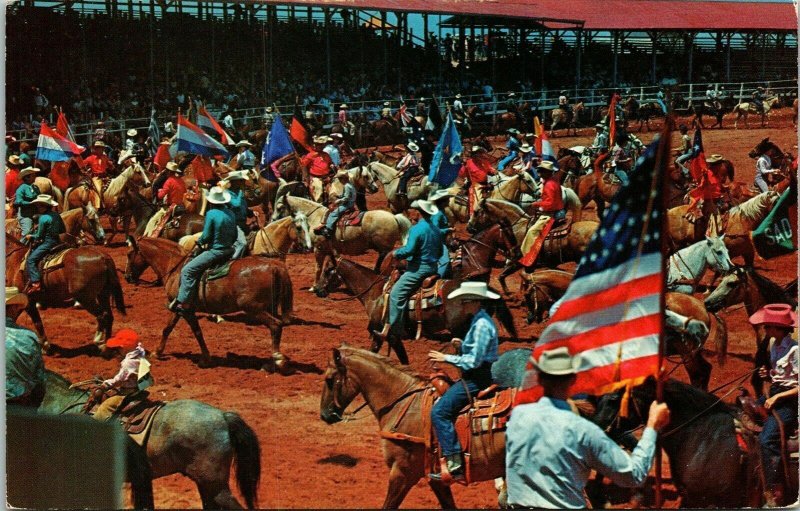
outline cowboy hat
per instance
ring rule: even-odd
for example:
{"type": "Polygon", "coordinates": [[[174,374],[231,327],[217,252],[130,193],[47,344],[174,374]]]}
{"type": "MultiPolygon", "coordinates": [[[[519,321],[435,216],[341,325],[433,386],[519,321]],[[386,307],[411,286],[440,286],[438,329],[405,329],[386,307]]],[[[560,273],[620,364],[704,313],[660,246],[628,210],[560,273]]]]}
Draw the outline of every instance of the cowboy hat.
{"type": "Polygon", "coordinates": [[[707,163],[715,163],[723,160],[724,158],[722,155],[718,154],[713,154],[708,158],[706,160],[707,163]]]}
{"type": "Polygon", "coordinates": [[[412,141],[411,141],[407,143],[406,146],[409,151],[415,152],[419,151],[419,146],[415,143],[412,141]]]}
{"type": "Polygon", "coordinates": [[[39,194],[30,204],[45,204],[51,206],[58,206],[58,203],[53,199],[51,195],[47,194],[39,194]]]}
{"type": "Polygon", "coordinates": [[[214,186],[209,192],[207,196],[207,201],[213,204],[226,204],[230,202],[231,198],[230,192],[218,186],[214,186]]]}
{"type": "Polygon", "coordinates": [[[271,113],[273,111],[273,107],[271,106],[267,106],[265,109],[265,110],[267,113],[271,113]]]}
{"type": "Polygon", "coordinates": [[[343,135],[340,133],[333,133],[329,136],[333,138],[343,139],[343,135]]]}
{"type": "Polygon", "coordinates": [[[327,137],[323,136],[318,136],[313,138],[313,143],[316,144],[325,144],[327,140],[327,137]]]}
{"type": "Polygon", "coordinates": [[[506,95],[509,97],[514,97],[516,94],[513,92],[511,92],[506,95]]]}
{"type": "Polygon", "coordinates": [[[306,110],[304,114],[306,119],[310,119],[313,118],[314,113],[310,110],[306,110]]]}
{"type": "Polygon", "coordinates": [[[183,173],[183,170],[179,167],[177,163],[171,161],[166,164],[166,170],[170,172],[175,172],[181,174],[183,173]]]}
{"type": "Polygon", "coordinates": [[[542,352],[537,361],[534,359],[534,365],[539,372],[555,376],[562,376],[575,374],[580,367],[581,359],[580,355],[571,356],[566,346],[562,346],[554,349],[542,352]]]}
{"type": "Polygon", "coordinates": [[[450,198],[453,194],[447,189],[441,189],[432,192],[428,197],[427,201],[434,203],[439,200],[445,198],[450,198]]]}
{"type": "Polygon", "coordinates": [[[133,137],[137,135],[138,133],[136,129],[130,128],[132,129],[127,130],[126,135],[129,137],[133,137]]]}
{"type": "Polygon", "coordinates": [[[555,171],[554,167],[553,162],[545,160],[542,160],[537,166],[537,170],[542,170],[546,171],[553,172],[555,171]]]}
{"type": "Polygon", "coordinates": [[[340,109],[348,109],[349,107],[346,103],[342,103],[340,107],[340,109]]]}
{"type": "Polygon", "coordinates": [[[247,170],[238,170],[237,171],[233,171],[228,174],[225,179],[228,181],[241,180],[249,180],[250,178],[247,170]]]}
{"type": "Polygon", "coordinates": [[[538,135],[534,133],[526,133],[522,136],[524,136],[524,138],[538,138],[538,135]]]}
{"type": "Polygon", "coordinates": [[[596,128],[604,128],[607,126],[604,123],[600,122],[595,125],[596,128]]]}
{"type": "Polygon", "coordinates": [[[349,174],[346,169],[341,169],[335,174],[335,178],[348,178],[349,180],[349,174]]]}
{"type": "Polygon", "coordinates": [[[473,145],[471,149],[471,152],[476,152],[483,151],[486,149],[481,146],[477,145],[473,145]]]}
{"type": "Polygon", "coordinates": [[[98,140],[94,142],[93,147],[99,147],[103,148],[107,147],[105,143],[101,140],[98,140]]]}
{"type": "Polygon", "coordinates": [[[12,155],[8,157],[8,163],[11,165],[21,165],[22,161],[18,155],[12,155]]]}
{"type": "Polygon", "coordinates": [[[528,143],[524,143],[519,147],[520,152],[525,153],[529,153],[532,149],[532,148],[528,143]]]}
{"type": "Polygon", "coordinates": [[[132,158],[136,155],[131,151],[123,150],[120,154],[118,161],[118,164],[122,164],[125,161],[130,158],[132,158]]]}
{"type": "Polygon", "coordinates": [[[171,122],[167,122],[166,124],[165,122],[164,128],[165,132],[170,133],[174,132],[175,131],[174,124],[171,122]]]}
{"type": "Polygon", "coordinates": [[[117,348],[132,349],[137,346],[139,338],[137,333],[131,329],[121,329],[114,336],[107,340],[106,346],[110,348],[117,348]]]}
{"type": "Polygon", "coordinates": [[[242,140],[235,144],[236,148],[241,147],[252,147],[252,145],[249,141],[243,140],[242,140]]]}
{"type": "Polygon", "coordinates": [[[40,172],[41,171],[37,168],[33,167],[27,167],[23,169],[22,169],[18,176],[20,180],[29,175],[40,172]]]}
{"type": "Polygon", "coordinates": [[[790,328],[796,327],[797,321],[797,316],[792,307],[787,304],[767,304],[756,312],[749,318],[749,322],[754,325],[769,325],[790,328]]]}
{"type": "Polygon", "coordinates": [[[385,101],[383,104],[383,106],[387,107],[390,106],[390,102],[389,101],[385,101]]]}
{"type": "Polygon", "coordinates": [[[459,93],[460,94],[456,94],[455,97],[456,99],[460,99],[461,98],[461,94],[459,93]]]}
{"type": "Polygon", "coordinates": [[[21,292],[17,287],[5,287],[5,302],[6,306],[12,305],[16,305],[27,306],[28,302],[28,298],[26,294],[21,292]]]}
{"type": "Polygon", "coordinates": [[[437,206],[428,200],[419,199],[412,202],[410,206],[412,209],[416,209],[424,212],[430,215],[436,214],[439,210],[437,206]]]}
{"type": "Polygon", "coordinates": [[[326,143],[328,143],[333,142],[333,138],[330,136],[325,135],[325,136],[322,137],[324,138],[326,143]]]}
{"type": "Polygon", "coordinates": [[[448,300],[459,298],[460,299],[475,300],[488,299],[495,300],[500,298],[500,295],[490,290],[485,282],[472,281],[461,282],[461,285],[447,296],[448,300]]]}
{"type": "Polygon", "coordinates": [[[507,131],[507,133],[517,135],[521,132],[515,128],[509,128],[507,131]]]}

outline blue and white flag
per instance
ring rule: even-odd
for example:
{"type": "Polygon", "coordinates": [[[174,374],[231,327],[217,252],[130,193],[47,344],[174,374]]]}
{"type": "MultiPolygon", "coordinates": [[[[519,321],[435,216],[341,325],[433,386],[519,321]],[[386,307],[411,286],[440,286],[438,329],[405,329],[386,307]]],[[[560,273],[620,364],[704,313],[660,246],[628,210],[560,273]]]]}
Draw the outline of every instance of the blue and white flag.
{"type": "Polygon", "coordinates": [[[452,117],[449,113],[440,139],[435,149],[429,172],[429,180],[439,184],[444,187],[448,187],[454,182],[462,165],[461,158],[463,147],[452,117]]]}
{"type": "Polygon", "coordinates": [[[160,141],[161,136],[160,131],[156,117],[156,109],[152,107],[151,113],[150,124],[148,128],[149,146],[150,155],[153,156],[156,154],[160,141]]]}
{"type": "Polygon", "coordinates": [[[280,115],[276,116],[271,129],[264,144],[261,161],[262,174],[266,179],[277,180],[273,173],[267,170],[272,163],[294,152],[295,150],[288,132],[283,124],[280,115]]]}

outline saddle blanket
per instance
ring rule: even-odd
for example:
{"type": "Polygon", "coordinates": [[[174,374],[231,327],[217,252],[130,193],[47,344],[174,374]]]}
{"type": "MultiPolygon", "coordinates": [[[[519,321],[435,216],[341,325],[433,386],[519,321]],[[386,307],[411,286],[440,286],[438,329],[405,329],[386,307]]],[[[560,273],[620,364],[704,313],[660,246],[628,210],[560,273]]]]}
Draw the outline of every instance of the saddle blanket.
{"type": "Polygon", "coordinates": [[[209,281],[216,280],[224,277],[228,275],[230,271],[231,266],[234,260],[229,260],[224,263],[220,265],[210,268],[204,272],[203,281],[209,281]]]}
{"type": "Polygon", "coordinates": [[[337,225],[340,230],[347,226],[356,226],[361,225],[364,216],[366,212],[355,209],[350,212],[346,213],[339,218],[337,222],[337,225]]]}
{"type": "Polygon", "coordinates": [[[95,408],[93,415],[96,420],[105,421],[115,416],[119,421],[124,431],[140,446],[144,447],[151,429],[155,415],[166,403],[162,401],[153,401],[147,398],[130,400],[126,402],[126,396],[117,395],[108,398],[95,408]]]}
{"type": "MultiPolygon", "coordinates": [[[[59,268],[63,265],[63,259],[65,255],[72,248],[63,248],[63,244],[60,248],[58,247],[52,252],[43,258],[39,265],[40,270],[44,271],[48,270],[52,271],[59,268]]],[[[23,258],[20,265],[20,271],[24,271],[26,266],[27,259],[30,252],[30,250],[23,258]]]]}

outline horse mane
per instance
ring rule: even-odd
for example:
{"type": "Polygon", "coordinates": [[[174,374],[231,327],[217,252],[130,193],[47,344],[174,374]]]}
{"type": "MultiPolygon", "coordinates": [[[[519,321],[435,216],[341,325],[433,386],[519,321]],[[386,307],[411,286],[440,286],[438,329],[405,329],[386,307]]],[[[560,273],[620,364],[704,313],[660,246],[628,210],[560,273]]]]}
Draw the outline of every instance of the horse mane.
{"type": "Polygon", "coordinates": [[[106,189],[102,194],[112,197],[116,197],[126,184],[136,170],[135,166],[131,166],[117,176],[111,179],[106,189]]]}
{"type": "Polygon", "coordinates": [[[146,241],[155,245],[158,247],[159,251],[167,251],[175,255],[185,256],[186,254],[185,250],[180,246],[180,244],[169,239],[161,238],[144,237],[138,240],[139,244],[146,241]]]}
{"type": "Polygon", "coordinates": [[[761,219],[763,214],[763,210],[767,207],[767,202],[769,198],[774,192],[770,191],[763,192],[730,209],[730,215],[741,215],[745,220],[752,221],[757,221],[761,219]]]}
{"type": "Polygon", "coordinates": [[[687,414],[693,414],[703,411],[713,411],[727,413],[731,413],[731,408],[716,396],[678,380],[668,379],[664,385],[665,401],[669,401],[671,409],[677,411],[679,410],[687,414]]]}
{"type": "Polygon", "coordinates": [[[338,350],[348,352],[349,355],[354,355],[385,364],[400,372],[420,380],[424,379],[413,369],[409,366],[400,364],[386,356],[367,350],[347,345],[342,345],[338,350]]]}
{"type": "Polygon", "coordinates": [[[785,303],[792,304],[793,302],[784,288],[752,268],[748,268],[746,272],[753,280],[761,294],[762,294],[768,303],[785,303]]]}
{"type": "Polygon", "coordinates": [[[519,206],[511,202],[500,199],[485,199],[486,204],[493,204],[497,207],[501,209],[510,210],[514,213],[519,217],[528,217],[527,213],[519,206]]]}

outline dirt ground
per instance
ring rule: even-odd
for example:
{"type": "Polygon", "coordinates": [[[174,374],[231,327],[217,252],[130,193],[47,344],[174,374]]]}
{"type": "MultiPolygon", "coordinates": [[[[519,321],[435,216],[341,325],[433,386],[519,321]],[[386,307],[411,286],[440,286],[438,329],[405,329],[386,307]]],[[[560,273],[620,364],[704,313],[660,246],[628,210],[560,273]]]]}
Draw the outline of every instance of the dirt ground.
{"type": "MultiPolygon", "coordinates": [[[[319,403],[323,383],[321,375],[331,357],[331,349],[344,342],[367,349],[366,316],[358,301],[342,301],[348,296],[340,291],[323,300],[306,291],[312,283],[314,267],[312,255],[292,255],[287,260],[295,291],[295,316],[303,321],[284,330],[283,351],[292,359],[296,373],[286,376],[264,372],[259,367],[271,357],[267,330],[231,320],[218,325],[206,319],[200,322],[217,366],[204,370],[197,366],[199,349],[186,324],[181,322],[167,344],[167,360],[151,360],[156,383],[152,390],[153,397],[166,400],[189,398],[202,400],[220,408],[238,412],[258,434],[262,447],[262,473],[259,496],[262,508],[373,508],[381,506],[386,492],[388,471],[379,449],[377,421],[364,411],[360,413],[361,419],[329,426],[319,419],[319,403]]],[[[102,359],[90,345],[95,321],[83,310],[43,310],[44,324],[56,349],[46,360],[47,367],[75,381],[98,375],[110,376],[117,371],[118,361],[102,359]]],[[[796,152],[797,137],[784,108],[782,116],[773,117],[771,128],[708,130],[704,133],[706,153],[720,153],[735,163],[737,180],[752,182],[755,162],[746,155],[763,137],[769,137],[787,151],[796,152]]],[[[123,282],[128,315],[115,317],[114,331],[124,327],[136,329],[148,349],[154,349],[167,317],[164,289],[147,285],[133,286],[123,282]]],[[[749,370],[755,340],[743,309],[722,312],[730,330],[730,356],[724,369],[717,366],[713,356],[712,388],[749,370]]],[[[202,502],[191,480],[176,474],[154,481],[156,507],[163,508],[199,508],[202,502]]],[[[455,486],[454,493],[458,506],[473,508],[496,507],[496,493],[491,481],[469,487],[455,486]]],[[[755,263],[770,278],[782,284],[797,276],[797,256],[793,255],[755,263]]],[[[526,325],[518,297],[510,303],[524,344],[502,343],[501,350],[530,345],[542,331],[543,325],[526,325]]],[[[424,339],[406,344],[413,367],[423,374],[431,372],[425,356],[428,350],[447,347],[441,342],[424,339]]],[[[436,508],[438,503],[423,479],[409,494],[402,506],[409,508],[436,508]]],[[[585,129],[580,137],[560,136],[551,140],[554,147],[590,144],[592,129],[585,129]]],[[[110,249],[118,268],[124,269],[127,246],[110,249]]],[[[381,191],[369,200],[374,209],[386,205],[381,191]]],[[[667,507],[677,506],[677,495],[667,486],[667,507]]],[[[372,266],[376,255],[370,253],[356,260],[372,266]]],[[[615,500],[615,507],[625,507],[626,501],[615,500]]],[[[679,368],[674,374],[685,379],[685,372],[679,368]]],[[[152,280],[154,276],[148,269],[143,278],[152,280]]],[[[653,135],[643,134],[642,138],[648,142],[653,135]]]]}

